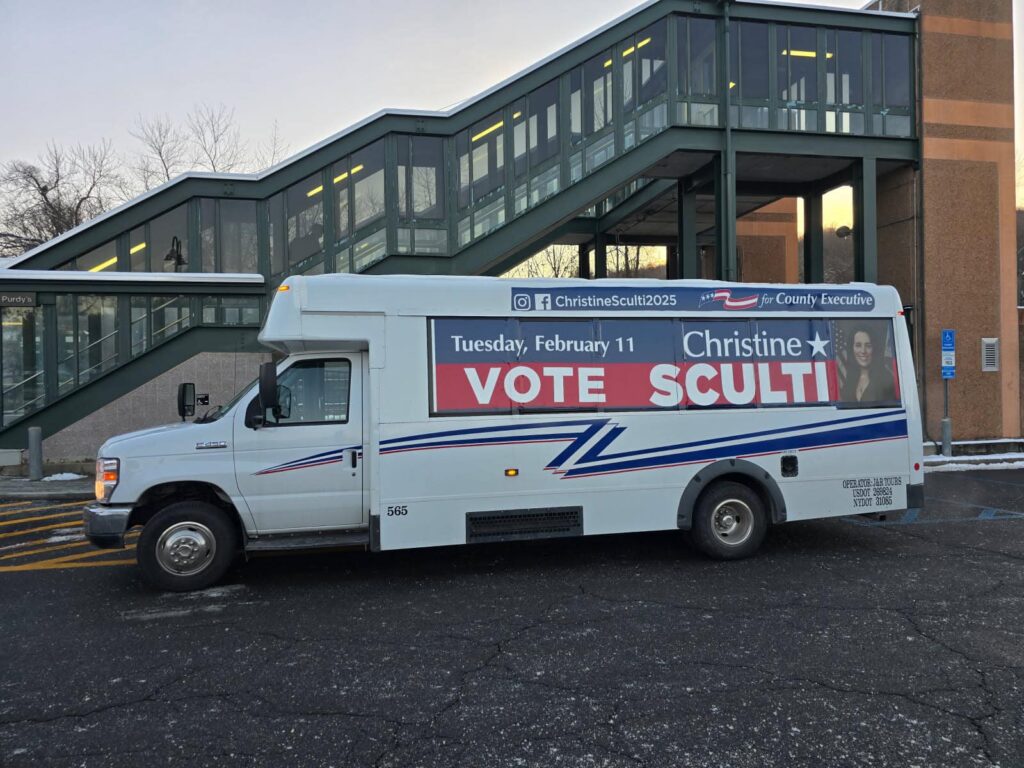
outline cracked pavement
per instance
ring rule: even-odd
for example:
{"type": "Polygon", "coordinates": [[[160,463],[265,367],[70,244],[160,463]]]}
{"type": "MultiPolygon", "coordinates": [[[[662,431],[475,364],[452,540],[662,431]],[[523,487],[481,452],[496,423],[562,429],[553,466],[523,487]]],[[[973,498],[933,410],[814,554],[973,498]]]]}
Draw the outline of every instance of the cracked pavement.
{"type": "Polygon", "coordinates": [[[224,585],[199,594],[163,595],[144,589],[133,567],[16,573],[0,575],[0,765],[7,766],[536,766],[1024,766],[1024,513],[1024,470],[929,474],[926,511],[912,524],[843,519],[790,524],[773,530],[760,557],[723,564],[702,559],[677,534],[664,533],[385,553],[332,553],[258,558],[232,571],[224,585]]]}

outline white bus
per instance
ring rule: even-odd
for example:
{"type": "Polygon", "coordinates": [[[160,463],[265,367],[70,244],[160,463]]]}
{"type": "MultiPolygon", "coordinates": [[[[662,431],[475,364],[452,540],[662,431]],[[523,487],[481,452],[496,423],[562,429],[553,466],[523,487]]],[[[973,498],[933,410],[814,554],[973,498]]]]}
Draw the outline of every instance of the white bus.
{"type": "MultiPolygon", "coordinates": [[[[754,553],[773,524],[843,515],[895,512],[923,504],[922,443],[918,398],[908,333],[896,290],[873,285],[745,285],[703,281],[613,280],[507,280],[494,278],[331,275],[287,278],[273,301],[259,340],[284,356],[232,402],[192,421],[120,436],[103,444],[97,462],[96,502],[85,510],[86,535],[100,547],[123,547],[126,530],[142,525],[136,555],[146,582],[166,590],[197,589],[218,581],[239,553],[322,547],[366,547],[374,551],[483,542],[680,529],[709,557],[733,559],[754,553]]],[[[191,414],[195,387],[181,385],[178,410],[191,414]]]]}

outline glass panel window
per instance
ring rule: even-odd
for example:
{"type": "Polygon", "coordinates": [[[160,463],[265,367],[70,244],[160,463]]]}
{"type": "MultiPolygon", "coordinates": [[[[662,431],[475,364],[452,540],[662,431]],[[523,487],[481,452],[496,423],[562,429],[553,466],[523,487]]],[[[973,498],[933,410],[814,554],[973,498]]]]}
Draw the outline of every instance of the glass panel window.
{"type": "Polygon", "coordinates": [[[256,205],[255,201],[237,200],[220,200],[219,204],[220,208],[220,272],[231,272],[255,273],[257,269],[257,248],[256,205]]]}
{"type": "Polygon", "coordinates": [[[469,131],[464,131],[456,135],[455,144],[458,166],[457,164],[458,184],[457,203],[460,210],[469,207],[471,200],[470,190],[471,186],[471,180],[469,158],[469,131]]]}
{"type": "Polygon", "coordinates": [[[385,210],[384,155],[384,141],[380,140],[353,154],[352,158],[351,177],[353,189],[354,228],[358,229],[384,216],[385,210]]]}
{"type": "Polygon", "coordinates": [[[351,363],[347,360],[298,361],[282,373],[279,379],[282,407],[277,414],[268,409],[265,415],[265,423],[268,427],[292,424],[347,423],[351,370],[351,363]]]}
{"type": "Polygon", "coordinates": [[[149,222],[149,237],[151,242],[146,250],[151,251],[151,271],[180,272],[187,271],[189,254],[188,245],[188,216],[187,205],[181,205],[149,222]]]}
{"type": "Polygon", "coordinates": [[[641,106],[665,94],[667,86],[666,45],[666,23],[662,21],[649,27],[636,36],[636,44],[638,91],[638,101],[641,106]]]}
{"type": "Polygon", "coordinates": [[[336,240],[340,242],[346,238],[351,232],[351,158],[346,158],[334,165],[330,171],[330,175],[335,197],[335,228],[336,240]]]}
{"type": "Polygon", "coordinates": [[[149,248],[146,238],[145,226],[131,230],[129,237],[129,253],[130,267],[132,272],[142,272],[149,271],[149,248]]]}
{"type": "Polygon", "coordinates": [[[79,383],[86,383],[117,364],[117,339],[116,316],[117,298],[113,296],[82,295],[78,297],[78,357],[79,383]]]}
{"type": "Polygon", "coordinates": [[[884,95],[886,107],[909,108],[910,104],[910,58],[909,37],[901,35],[884,35],[884,95]]]}
{"type": "Polygon", "coordinates": [[[583,68],[583,120],[584,135],[588,137],[603,130],[612,124],[613,87],[612,74],[613,65],[612,52],[608,51],[588,61],[583,68]]]}
{"type": "Polygon", "coordinates": [[[554,80],[528,94],[528,132],[530,165],[534,168],[557,155],[559,151],[558,128],[558,81],[554,80]]]}
{"type": "MultiPolygon", "coordinates": [[[[767,100],[769,96],[768,39],[768,24],[743,21],[736,25],[738,35],[732,36],[733,51],[739,50],[739,80],[739,97],[745,100],[767,100]]],[[[735,78],[736,70],[732,70],[735,78]]]]}
{"type": "Polygon", "coordinates": [[[518,179],[527,174],[527,129],[528,125],[527,110],[527,99],[522,99],[513,105],[512,124],[513,159],[513,174],[518,179]]]}
{"type": "MultiPolygon", "coordinates": [[[[690,97],[712,97],[717,94],[716,39],[716,23],[713,19],[699,18],[690,18],[688,47],[689,51],[689,63],[688,68],[690,92],[690,97]]],[[[735,78],[735,69],[732,76],[735,78]]]]}
{"type": "Polygon", "coordinates": [[[131,326],[130,330],[131,338],[131,355],[134,357],[148,350],[150,346],[149,299],[143,296],[131,296],[130,302],[131,326]]]}
{"type": "Polygon", "coordinates": [[[471,196],[474,203],[479,202],[504,187],[504,122],[501,112],[497,112],[470,128],[469,134],[469,169],[471,180],[471,196]]]}
{"type": "Polygon", "coordinates": [[[284,194],[277,194],[270,198],[267,205],[269,251],[271,272],[273,276],[282,275],[285,269],[285,237],[284,214],[284,194]]]}
{"type": "Polygon", "coordinates": [[[582,104],[582,70],[574,69],[570,74],[570,144],[576,147],[582,140],[583,113],[582,104]]]}
{"type": "Polygon", "coordinates": [[[189,327],[190,323],[189,302],[188,297],[180,296],[172,296],[168,297],[151,297],[152,315],[152,339],[154,344],[159,343],[189,327]]]}
{"type": "Polygon", "coordinates": [[[43,367],[43,313],[41,307],[28,308],[3,308],[0,314],[2,324],[3,420],[5,424],[40,408],[45,403],[45,393],[43,367]]]}
{"type": "Polygon", "coordinates": [[[829,104],[852,105],[860,105],[864,104],[863,91],[863,75],[862,32],[843,30],[841,31],[829,31],[827,38],[826,68],[827,72],[827,100],[829,104]]]}
{"type": "Polygon", "coordinates": [[[445,219],[444,146],[443,139],[439,137],[416,136],[411,139],[412,160],[409,185],[413,216],[418,219],[445,219]]]}
{"type": "Polygon", "coordinates": [[[287,231],[289,262],[293,266],[323,251],[323,183],[321,174],[317,173],[294,185],[286,191],[287,231]]]}
{"type": "Polygon", "coordinates": [[[778,26],[777,30],[779,99],[790,104],[817,101],[817,30],[809,27],[794,27],[778,26]]]}
{"type": "Polygon", "coordinates": [[[74,388],[77,377],[77,356],[75,350],[75,298],[67,293],[56,296],[57,338],[57,351],[58,371],[57,376],[58,392],[62,394],[74,388]]]}
{"type": "Polygon", "coordinates": [[[353,269],[357,272],[362,271],[386,257],[386,229],[381,229],[355,243],[352,248],[353,269]]]}
{"type": "Polygon", "coordinates": [[[216,200],[205,198],[200,200],[200,239],[202,271],[208,273],[217,272],[216,259],[216,200]]]}
{"type": "Polygon", "coordinates": [[[116,241],[111,241],[79,257],[75,265],[78,270],[91,272],[112,271],[117,271],[117,254],[116,241]]]}
{"type": "Polygon", "coordinates": [[[871,66],[872,88],[872,102],[877,106],[882,106],[883,102],[882,83],[883,83],[882,60],[882,35],[875,33],[871,35],[871,66]]]}

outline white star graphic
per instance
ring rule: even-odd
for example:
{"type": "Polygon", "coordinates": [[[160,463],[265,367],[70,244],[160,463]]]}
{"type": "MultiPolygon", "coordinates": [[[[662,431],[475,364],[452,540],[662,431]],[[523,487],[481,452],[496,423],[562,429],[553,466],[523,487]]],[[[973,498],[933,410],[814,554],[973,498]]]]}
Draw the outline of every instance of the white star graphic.
{"type": "Polygon", "coordinates": [[[824,357],[828,357],[825,348],[830,342],[828,339],[821,339],[819,333],[816,331],[814,340],[805,340],[812,347],[812,357],[820,353],[824,357]]]}

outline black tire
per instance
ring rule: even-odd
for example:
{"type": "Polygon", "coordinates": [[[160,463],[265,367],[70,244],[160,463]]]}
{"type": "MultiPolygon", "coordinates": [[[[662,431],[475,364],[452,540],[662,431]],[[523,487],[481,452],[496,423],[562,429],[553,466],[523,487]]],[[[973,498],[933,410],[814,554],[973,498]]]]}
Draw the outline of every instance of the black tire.
{"type": "Polygon", "coordinates": [[[708,557],[721,560],[734,560],[751,556],[758,550],[765,537],[768,527],[768,516],[764,504],[758,494],[742,483],[724,480],[715,483],[701,494],[694,508],[690,536],[695,546],[708,557]]]}
{"type": "Polygon", "coordinates": [[[171,504],[160,511],[146,523],[137,543],[137,561],[145,582],[155,589],[180,592],[204,589],[216,584],[224,575],[237,555],[240,537],[233,521],[224,510],[206,502],[194,500],[171,504]]]}

